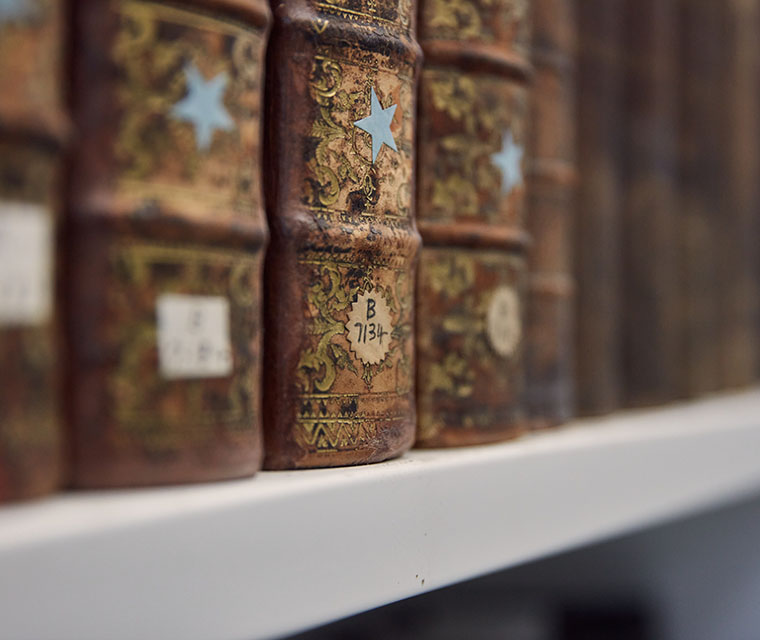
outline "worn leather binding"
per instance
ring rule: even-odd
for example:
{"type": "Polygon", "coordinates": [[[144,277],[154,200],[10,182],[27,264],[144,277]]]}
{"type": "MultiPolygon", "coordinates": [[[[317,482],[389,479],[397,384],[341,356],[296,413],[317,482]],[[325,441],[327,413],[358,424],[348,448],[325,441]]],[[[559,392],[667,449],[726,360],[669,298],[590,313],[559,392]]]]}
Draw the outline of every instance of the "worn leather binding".
{"type": "Polygon", "coordinates": [[[584,415],[602,414],[617,409],[622,403],[622,373],[621,266],[623,191],[622,151],[624,73],[621,57],[624,32],[624,0],[583,0],[578,3],[579,53],[578,82],[578,165],[580,178],[576,207],[575,273],[577,285],[576,308],[576,372],[578,413],[584,415]]]}
{"type": "Polygon", "coordinates": [[[265,388],[266,466],[270,468],[301,468],[371,463],[399,455],[413,443],[415,420],[414,377],[414,268],[420,242],[414,220],[414,147],[416,74],[420,53],[415,40],[415,3],[411,0],[271,0],[275,18],[268,56],[268,211],[272,240],[267,260],[267,339],[265,388]]]}
{"type": "Polygon", "coordinates": [[[723,78],[726,70],[722,54],[723,29],[721,4],[710,0],[681,0],[679,10],[681,27],[679,73],[682,79],[681,102],[679,106],[679,147],[681,171],[681,207],[679,227],[682,287],[682,395],[693,397],[718,390],[720,386],[720,361],[721,357],[719,289],[722,285],[720,274],[720,257],[726,210],[725,150],[724,141],[726,132],[723,100],[718,99],[718,92],[726,90],[723,78]]]}
{"type": "Polygon", "coordinates": [[[420,4],[420,39],[425,55],[420,92],[418,141],[419,153],[418,222],[424,245],[419,271],[417,312],[419,447],[452,446],[490,442],[515,436],[524,429],[522,352],[526,233],[524,218],[525,184],[522,173],[530,107],[528,92],[531,3],[526,0],[462,0],[423,0],[420,4]]]}
{"type": "Polygon", "coordinates": [[[52,0],[0,4],[0,181],[0,373],[0,501],[21,499],[48,493],[60,483],[61,465],[58,377],[59,363],[57,337],[58,316],[53,297],[54,237],[58,206],[58,178],[61,154],[66,128],[62,96],[63,18],[60,1],[52,0]]]}
{"type": "Polygon", "coordinates": [[[79,143],[72,163],[68,230],[67,291],[70,364],[68,397],[75,487],[94,487],[175,483],[245,476],[259,469],[262,451],[260,398],[261,304],[261,271],[266,228],[262,205],[260,151],[263,59],[269,12],[264,0],[162,2],[143,0],[77,0],[74,15],[73,110],[79,143]]]}
{"type": "Polygon", "coordinates": [[[531,153],[528,194],[528,225],[533,241],[528,251],[529,277],[525,344],[526,406],[531,428],[548,427],[567,421],[574,413],[573,333],[572,326],[574,281],[572,276],[573,202],[577,176],[575,164],[575,97],[576,21],[574,0],[535,0],[532,55],[535,71],[532,93],[531,153]]]}
{"type": "Polygon", "coordinates": [[[757,245],[760,229],[760,149],[757,142],[760,138],[760,42],[757,37],[760,26],[760,3],[756,0],[731,0],[722,4],[726,13],[726,41],[729,45],[725,75],[727,104],[723,121],[729,126],[726,135],[727,157],[725,162],[731,178],[727,193],[730,214],[722,219],[725,237],[721,261],[723,268],[721,288],[723,299],[720,305],[722,323],[721,332],[722,354],[720,371],[721,387],[728,388],[747,386],[757,379],[760,365],[760,339],[757,334],[760,323],[760,254],[757,245]]]}
{"type": "Polygon", "coordinates": [[[677,132],[678,112],[678,9],[675,0],[628,0],[626,7],[626,133],[625,148],[626,168],[625,203],[623,221],[623,346],[624,404],[629,407],[648,406],[664,403],[679,396],[680,349],[678,249],[678,143],[677,132]]]}

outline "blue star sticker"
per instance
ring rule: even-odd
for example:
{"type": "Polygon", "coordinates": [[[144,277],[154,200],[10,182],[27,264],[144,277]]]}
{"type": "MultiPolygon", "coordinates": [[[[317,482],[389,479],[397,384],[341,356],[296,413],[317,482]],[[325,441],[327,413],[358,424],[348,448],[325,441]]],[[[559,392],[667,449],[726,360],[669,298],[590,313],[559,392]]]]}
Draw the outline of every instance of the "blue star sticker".
{"type": "Polygon", "coordinates": [[[31,16],[34,3],[29,0],[0,0],[0,22],[7,22],[26,19],[31,16]]]}
{"type": "Polygon", "coordinates": [[[180,120],[192,123],[195,128],[196,146],[201,150],[207,150],[210,146],[215,129],[229,131],[235,129],[235,124],[223,105],[223,98],[228,80],[227,73],[221,73],[207,82],[193,63],[184,69],[188,88],[188,93],[181,101],[174,105],[171,114],[180,120]]]}
{"type": "Polygon", "coordinates": [[[524,153],[524,147],[515,144],[511,131],[508,131],[503,134],[501,151],[491,155],[491,160],[495,166],[499,168],[502,174],[502,190],[505,195],[509,194],[513,188],[522,182],[523,178],[521,164],[524,153]]]}
{"type": "Polygon", "coordinates": [[[375,162],[383,144],[385,144],[395,151],[398,151],[396,144],[390,129],[390,125],[393,119],[397,106],[395,104],[386,109],[383,108],[377,96],[373,87],[371,90],[371,115],[363,119],[354,122],[353,124],[360,129],[370,134],[372,138],[372,161],[375,162]]]}

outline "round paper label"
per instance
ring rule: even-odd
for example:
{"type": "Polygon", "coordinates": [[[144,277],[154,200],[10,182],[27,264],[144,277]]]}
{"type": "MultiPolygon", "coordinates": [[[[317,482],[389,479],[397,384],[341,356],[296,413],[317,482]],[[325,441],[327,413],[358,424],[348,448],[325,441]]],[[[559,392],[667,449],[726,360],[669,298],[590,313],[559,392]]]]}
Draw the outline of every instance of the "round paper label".
{"type": "Polygon", "coordinates": [[[504,286],[495,290],[490,303],[487,315],[487,332],[490,344],[496,353],[503,357],[508,357],[513,355],[520,341],[522,331],[521,324],[520,301],[516,292],[513,288],[504,286]]]}

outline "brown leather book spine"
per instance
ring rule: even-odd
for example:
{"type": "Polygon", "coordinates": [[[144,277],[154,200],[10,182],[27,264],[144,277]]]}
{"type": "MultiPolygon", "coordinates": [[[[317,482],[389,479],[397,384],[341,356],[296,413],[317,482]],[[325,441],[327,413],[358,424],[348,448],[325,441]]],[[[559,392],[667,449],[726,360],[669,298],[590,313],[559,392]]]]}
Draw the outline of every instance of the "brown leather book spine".
{"type": "Polygon", "coordinates": [[[75,487],[97,487],[180,483],[251,475],[259,468],[262,451],[260,398],[261,276],[266,229],[262,203],[260,151],[264,55],[269,12],[264,0],[162,2],[146,0],[78,0],[74,6],[73,103],[77,143],[72,165],[67,232],[67,333],[70,358],[68,397],[75,487]]]}
{"type": "Polygon", "coordinates": [[[417,444],[424,447],[465,445],[502,440],[519,434],[525,427],[523,405],[523,322],[525,295],[525,247],[528,239],[524,219],[525,184],[523,166],[530,106],[528,93],[531,3],[527,0],[465,1],[422,0],[420,10],[420,40],[426,57],[421,80],[418,136],[419,158],[418,222],[424,243],[418,279],[417,325],[419,422],[417,444]]]}
{"type": "Polygon", "coordinates": [[[726,42],[728,46],[725,81],[727,85],[725,121],[728,128],[726,135],[727,156],[726,163],[730,177],[728,188],[728,208],[730,215],[723,216],[722,223],[725,236],[721,260],[723,267],[721,290],[724,297],[721,304],[722,332],[721,386],[725,388],[745,387],[756,380],[760,363],[760,292],[758,239],[760,235],[760,111],[760,3],[756,0],[731,0],[724,3],[727,23],[726,42]]]}
{"type": "Polygon", "coordinates": [[[577,181],[575,144],[576,20],[574,0],[536,0],[533,27],[533,59],[535,74],[532,91],[531,153],[528,188],[528,226],[533,242],[528,251],[529,278],[525,337],[526,407],[531,428],[546,428],[566,421],[574,414],[573,309],[574,280],[572,274],[572,250],[574,227],[574,194],[577,181]]]}
{"type": "Polygon", "coordinates": [[[57,339],[58,315],[54,299],[54,237],[59,204],[59,170],[65,124],[62,94],[64,20],[61,1],[53,0],[0,3],[0,197],[0,378],[0,501],[23,499],[48,493],[59,485],[61,470],[61,450],[58,383],[59,354],[57,339]]]}
{"type": "Polygon", "coordinates": [[[631,407],[658,405],[679,397],[679,368],[681,326],[679,322],[678,227],[678,136],[678,6],[674,0],[628,0],[626,7],[626,118],[625,133],[626,183],[623,225],[623,356],[625,405],[631,407]]]}
{"type": "Polygon", "coordinates": [[[420,240],[414,221],[415,92],[420,51],[415,39],[416,2],[405,0],[272,0],[274,23],[268,56],[267,206],[272,238],[267,260],[267,331],[265,387],[266,467],[276,469],[337,466],[377,462],[400,454],[412,445],[415,423],[414,372],[414,274],[420,240]]]}
{"type": "Polygon", "coordinates": [[[576,370],[578,413],[583,415],[603,414],[619,408],[622,400],[621,271],[623,184],[622,154],[624,72],[621,56],[624,33],[624,0],[582,0],[578,5],[579,45],[578,89],[578,164],[580,178],[576,208],[575,272],[577,285],[576,308],[576,370]]]}
{"type": "Polygon", "coordinates": [[[722,7],[713,0],[682,0],[679,7],[681,26],[679,73],[682,79],[681,102],[679,107],[681,184],[680,221],[680,267],[682,282],[682,396],[694,397],[718,390],[720,386],[720,360],[721,356],[719,290],[722,285],[720,273],[720,249],[724,224],[725,152],[725,105],[720,95],[725,89],[723,77],[726,70],[721,56],[722,26],[722,7]]]}

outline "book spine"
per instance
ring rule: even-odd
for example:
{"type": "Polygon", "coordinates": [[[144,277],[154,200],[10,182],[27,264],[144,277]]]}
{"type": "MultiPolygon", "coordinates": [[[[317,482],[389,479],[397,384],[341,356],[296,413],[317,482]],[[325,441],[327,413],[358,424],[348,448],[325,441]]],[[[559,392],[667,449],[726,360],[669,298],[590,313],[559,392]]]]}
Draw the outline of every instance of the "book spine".
{"type": "Polygon", "coordinates": [[[724,148],[723,101],[716,99],[716,88],[725,87],[722,80],[725,69],[721,59],[722,19],[720,3],[709,0],[683,0],[678,7],[681,27],[679,72],[683,83],[679,108],[680,133],[679,150],[681,168],[680,237],[682,292],[682,396],[694,397],[718,390],[720,386],[720,361],[721,355],[719,293],[721,282],[719,273],[724,204],[724,148]]]}
{"type": "Polygon", "coordinates": [[[36,0],[0,5],[0,179],[0,370],[0,501],[24,499],[53,491],[59,484],[62,467],[58,383],[59,352],[57,339],[58,315],[54,299],[54,239],[59,206],[59,182],[60,160],[65,134],[65,121],[61,88],[64,28],[61,2],[54,0],[36,0]]]}
{"type": "Polygon", "coordinates": [[[525,249],[528,238],[524,219],[525,187],[523,164],[530,106],[528,93],[531,4],[528,0],[466,1],[424,0],[421,4],[420,40],[425,54],[420,93],[418,138],[419,154],[418,224],[424,241],[418,280],[417,327],[419,424],[417,442],[419,446],[453,446],[496,441],[515,436],[524,429],[523,394],[523,324],[526,282],[525,249]]]}
{"type": "Polygon", "coordinates": [[[623,186],[622,152],[623,146],[623,71],[621,45],[624,33],[624,5],[622,0],[584,0],[578,4],[579,45],[578,92],[578,164],[580,175],[576,212],[575,270],[577,286],[576,309],[576,370],[578,410],[581,415],[603,414],[618,409],[622,402],[621,269],[623,186]]]}
{"type": "Polygon", "coordinates": [[[537,0],[535,4],[532,54],[535,70],[532,92],[531,153],[528,190],[528,226],[533,242],[528,251],[529,276],[525,346],[526,390],[526,407],[531,428],[543,428],[566,422],[574,413],[573,331],[572,327],[574,280],[572,276],[573,210],[575,188],[577,183],[575,140],[575,96],[576,27],[575,2],[571,0],[537,0]]]}
{"type": "Polygon", "coordinates": [[[760,150],[757,143],[760,138],[760,44],[757,37],[760,26],[760,4],[755,0],[733,0],[725,3],[727,26],[726,42],[729,46],[725,79],[727,87],[727,113],[722,116],[727,126],[726,139],[727,153],[726,164],[731,180],[727,190],[729,215],[724,216],[722,223],[725,236],[722,253],[723,269],[721,287],[724,297],[721,307],[723,350],[721,364],[721,387],[728,388],[745,387],[756,380],[760,363],[760,340],[758,336],[760,305],[760,282],[758,272],[760,252],[756,246],[760,231],[760,150]]]}
{"type": "Polygon", "coordinates": [[[626,8],[627,57],[625,146],[626,168],[625,202],[623,221],[623,356],[625,405],[631,407],[656,405],[675,399],[679,394],[679,345],[681,328],[678,322],[679,287],[678,262],[678,165],[677,110],[678,4],[671,0],[628,0],[626,8]]]}
{"type": "Polygon", "coordinates": [[[410,0],[272,0],[274,24],[268,56],[268,210],[272,239],[267,261],[267,329],[265,393],[266,439],[266,468],[324,467],[376,462],[395,456],[412,446],[415,425],[414,308],[415,265],[420,242],[414,219],[415,94],[420,51],[415,39],[416,3],[410,0]]]}
{"type": "Polygon", "coordinates": [[[264,1],[163,2],[147,0],[80,0],[75,4],[72,105],[78,142],[71,169],[67,232],[66,288],[69,361],[68,415],[71,428],[74,486],[85,487],[144,485],[212,480],[253,474],[260,465],[262,450],[260,395],[261,337],[261,273],[266,231],[262,202],[260,153],[263,60],[269,13],[264,1]]]}

